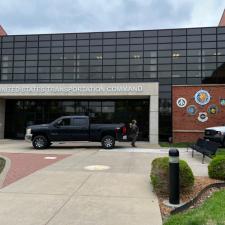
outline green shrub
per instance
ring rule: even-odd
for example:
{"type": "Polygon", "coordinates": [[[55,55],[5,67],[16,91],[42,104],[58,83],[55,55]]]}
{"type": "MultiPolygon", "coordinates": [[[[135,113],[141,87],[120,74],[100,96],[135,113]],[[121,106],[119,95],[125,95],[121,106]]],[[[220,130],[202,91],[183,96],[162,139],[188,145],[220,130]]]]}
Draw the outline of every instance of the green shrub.
{"type": "Polygon", "coordinates": [[[208,171],[209,177],[214,179],[225,180],[225,155],[217,155],[217,156],[213,158],[208,167],[208,171]]]}
{"type": "MultiPolygon", "coordinates": [[[[169,190],[168,191],[169,181],[169,158],[167,157],[160,157],[162,158],[157,158],[153,160],[152,164],[151,175],[150,173],[151,182],[155,191],[158,193],[168,194],[169,190]]],[[[190,191],[192,188],[194,184],[194,177],[191,169],[187,163],[183,160],[179,160],[180,174],[180,190],[183,191],[190,191]]]]}
{"type": "Polygon", "coordinates": [[[0,159],[0,173],[1,173],[5,165],[5,159],[1,158],[0,159]]]}
{"type": "Polygon", "coordinates": [[[220,155],[224,155],[225,157],[225,149],[219,149],[218,151],[217,149],[216,156],[220,155]]]}

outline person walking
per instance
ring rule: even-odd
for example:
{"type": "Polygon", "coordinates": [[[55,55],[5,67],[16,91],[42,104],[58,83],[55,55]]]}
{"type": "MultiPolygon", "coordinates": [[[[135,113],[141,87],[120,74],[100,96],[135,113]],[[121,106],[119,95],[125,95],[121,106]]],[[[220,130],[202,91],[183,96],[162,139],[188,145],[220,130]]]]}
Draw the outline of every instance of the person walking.
{"type": "Polygon", "coordinates": [[[132,123],[130,123],[130,136],[132,140],[131,139],[131,143],[132,147],[136,147],[135,144],[136,141],[139,133],[139,127],[137,126],[137,122],[136,120],[132,120],[132,123]]]}

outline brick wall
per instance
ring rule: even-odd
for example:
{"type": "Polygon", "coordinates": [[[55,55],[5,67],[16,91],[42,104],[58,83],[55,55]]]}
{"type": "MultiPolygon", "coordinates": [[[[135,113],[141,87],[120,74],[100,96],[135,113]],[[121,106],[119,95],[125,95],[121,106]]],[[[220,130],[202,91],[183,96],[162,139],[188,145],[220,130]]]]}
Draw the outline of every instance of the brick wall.
{"type": "Polygon", "coordinates": [[[173,136],[173,140],[176,144],[176,142],[195,142],[199,137],[203,137],[204,129],[208,127],[217,126],[225,124],[225,106],[220,104],[220,99],[225,99],[225,85],[201,85],[199,86],[173,86],[172,91],[172,104],[173,136]],[[199,105],[194,99],[195,93],[202,89],[208,91],[211,97],[209,103],[203,106],[199,105]],[[179,97],[182,97],[186,99],[187,103],[186,107],[182,108],[178,107],[176,102],[179,97]],[[200,122],[198,119],[200,111],[207,113],[208,120],[204,122],[200,122]],[[187,107],[193,104],[196,108],[196,114],[192,115],[187,112],[187,107]],[[209,106],[213,106],[211,105],[216,105],[218,109],[218,112],[214,114],[208,113],[209,106]]]}
{"type": "Polygon", "coordinates": [[[0,26],[0,36],[4,36],[7,35],[7,34],[4,29],[3,29],[1,25],[0,26]]]}
{"type": "Polygon", "coordinates": [[[224,10],[221,18],[219,24],[219,26],[225,26],[225,10],[224,10]]]}

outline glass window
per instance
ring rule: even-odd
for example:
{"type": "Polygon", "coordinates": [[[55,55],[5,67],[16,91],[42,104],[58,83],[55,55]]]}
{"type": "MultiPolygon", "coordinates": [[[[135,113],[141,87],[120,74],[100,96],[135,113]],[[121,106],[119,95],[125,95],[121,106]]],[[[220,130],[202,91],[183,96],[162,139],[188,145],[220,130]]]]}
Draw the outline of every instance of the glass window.
{"type": "Polygon", "coordinates": [[[158,65],[158,70],[160,71],[171,70],[171,65],[167,64],[169,65],[165,64],[167,65],[158,65]]]}
{"type": "Polygon", "coordinates": [[[27,48],[26,51],[27,54],[37,54],[38,52],[38,48],[27,48]]]}
{"type": "Polygon", "coordinates": [[[175,35],[186,35],[186,29],[174,29],[176,30],[172,30],[174,36],[175,35]]]}
{"type": "Polygon", "coordinates": [[[130,65],[130,71],[142,71],[143,69],[143,65],[130,65]]]}
{"type": "Polygon", "coordinates": [[[129,45],[120,45],[118,46],[117,47],[117,51],[129,51],[129,45]]]}
{"type": "Polygon", "coordinates": [[[64,39],[67,40],[71,40],[76,39],[76,34],[64,34],[64,39]]]}
{"type": "Polygon", "coordinates": [[[49,60],[50,58],[50,54],[39,54],[39,60],[49,60]]]}
{"type": "Polygon", "coordinates": [[[158,36],[170,36],[172,32],[172,30],[159,30],[158,32],[158,36]]]}
{"type": "Polygon", "coordinates": [[[216,41],[216,35],[202,35],[202,41],[216,41]]]}
{"type": "Polygon", "coordinates": [[[143,44],[143,38],[131,38],[130,40],[130,44],[143,44]]]}
{"type": "Polygon", "coordinates": [[[51,61],[51,66],[62,66],[63,65],[63,61],[61,60],[53,60],[55,61],[51,61]]]}
{"type": "Polygon", "coordinates": [[[90,61],[90,65],[102,65],[102,60],[97,60],[91,59],[90,61]]]}
{"type": "Polygon", "coordinates": [[[25,60],[25,55],[14,55],[14,60],[20,60],[18,61],[25,60]]]}
{"type": "Polygon", "coordinates": [[[62,74],[60,73],[52,73],[51,75],[51,79],[54,80],[61,80],[62,78],[62,74]]]}
{"type": "Polygon", "coordinates": [[[196,35],[201,34],[201,28],[189,28],[191,29],[187,29],[187,34],[190,35],[196,35]]]}
{"type": "Polygon", "coordinates": [[[103,34],[104,38],[116,38],[116,32],[104,32],[103,34]]]}
{"type": "Polygon", "coordinates": [[[131,31],[130,33],[130,37],[143,37],[143,31],[131,31]]]}
{"type": "Polygon", "coordinates": [[[26,66],[37,66],[37,61],[26,61],[26,66]]]}
{"type": "Polygon", "coordinates": [[[17,48],[19,49],[14,49],[14,54],[25,54],[25,50],[27,49],[23,48],[17,48]]]}
{"type": "MultiPolygon", "coordinates": [[[[89,60],[77,60],[77,66],[88,66],[89,64],[89,60]]],[[[64,61],[64,65],[75,66],[76,64],[76,60],[66,60],[68,61],[64,61]]]]}
{"type": "Polygon", "coordinates": [[[152,44],[157,43],[157,37],[148,37],[144,38],[144,44],[152,44]]]}
{"type": "Polygon", "coordinates": [[[157,64],[157,58],[144,58],[144,64],[157,64]]]}
{"type": "Polygon", "coordinates": [[[117,39],[117,45],[128,45],[129,43],[129,39],[127,38],[128,39],[124,38],[122,39],[117,39]]]}
{"type": "Polygon", "coordinates": [[[13,42],[6,42],[4,43],[3,41],[2,46],[4,48],[13,48],[13,42]]]}
{"type": "Polygon", "coordinates": [[[63,48],[61,47],[52,47],[51,50],[52,53],[63,53],[63,48]]]}
{"type": "Polygon", "coordinates": [[[179,70],[177,71],[186,70],[186,64],[173,64],[172,67],[173,70],[179,70]]]}
{"type": "Polygon", "coordinates": [[[89,53],[77,53],[77,59],[89,59],[89,53]]]}
{"type": "Polygon", "coordinates": [[[52,40],[63,40],[63,34],[52,34],[51,37],[52,35],[52,40]]]}
{"type": "Polygon", "coordinates": [[[215,72],[214,70],[210,70],[208,71],[202,71],[202,77],[208,77],[212,76],[215,72]]]}
{"type": "Polygon", "coordinates": [[[51,67],[51,72],[54,73],[61,73],[62,71],[62,67],[51,67]]]}
{"type": "Polygon", "coordinates": [[[175,78],[186,77],[186,71],[172,71],[172,77],[175,78]]]}
{"type": "Polygon", "coordinates": [[[143,58],[137,58],[135,59],[130,59],[130,64],[143,64],[143,58]]]}
{"type": "Polygon", "coordinates": [[[77,52],[89,52],[89,47],[85,46],[87,47],[79,47],[78,45],[77,50],[77,52]]]}
{"type": "Polygon", "coordinates": [[[98,32],[94,33],[90,33],[90,38],[93,39],[101,39],[103,35],[102,34],[101,32],[98,32]]]}
{"type": "Polygon", "coordinates": [[[158,39],[158,43],[170,43],[172,40],[172,38],[170,37],[159,37],[158,39]]]}
{"type": "Polygon", "coordinates": [[[225,41],[218,41],[217,43],[217,47],[220,48],[225,48],[225,41]]]}
{"type": "Polygon", "coordinates": [[[102,50],[102,46],[90,46],[90,52],[101,52],[102,50]]]}
{"type": "Polygon", "coordinates": [[[64,47],[64,53],[75,53],[76,51],[76,47],[64,47]]]}
{"type": "Polygon", "coordinates": [[[103,46],[103,51],[106,52],[114,52],[116,50],[116,46],[103,46]]]}
{"type": "Polygon", "coordinates": [[[23,68],[15,68],[13,69],[13,73],[24,73],[25,72],[25,68],[21,67],[23,68]]]}
{"type": "Polygon", "coordinates": [[[158,57],[171,57],[171,51],[170,50],[168,51],[158,51],[158,57]]]}
{"type": "Polygon", "coordinates": [[[201,70],[201,64],[187,64],[187,70],[201,70]]]}
{"type": "Polygon", "coordinates": [[[152,50],[157,50],[157,44],[146,44],[145,43],[144,48],[145,51],[152,50]]]}
{"type": "Polygon", "coordinates": [[[201,63],[201,57],[187,57],[187,63],[201,63]]]}
{"type": "Polygon", "coordinates": [[[119,65],[129,65],[129,59],[116,59],[116,64],[119,65]]]}
{"type": "Polygon", "coordinates": [[[117,32],[117,38],[125,38],[129,37],[129,32],[125,31],[120,31],[122,32],[117,32]]]}
{"type": "Polygon", "coordinates": [[[187,50],[187,55],[190,56],[201,56],[201,50],[187,50]]]}
{"type": "Polygon", "coordinates": [[[202,28],[202,34],[215,34],[216,32],[216,28],[214,27],[210,27],[212,28],[202,28]]]}
{"type": "Polygon", "coordinates": [[[90,72],[102,72],[102,66],[90,66],[90,72]]]}
{"type": "Polygon", "coordinates": [[[157,66],[155,65],[144,65],[144,71],[152,71],[153,72],[157,71],[157,66]]]}
{"type": "Polygon", "coordinates": [[[115,72],[115,66],[103,66],[103,72],[115,72]]]}
{"type": "Polygon", "coordinates": [[[13,54],[13,49],[2,49],[2,54],[13,54]]]}
{"type": "Polygon", "coordinates": [[[26,67],[26,73],[37,73],[37,67],[26,67]]]}
{"type": "Polygon", "coordinates": [[[187,76],[190,77],[201,77],[201,71],[197,71],[199,70],[195,71],[187,71],[187,76]]]}
{"type": "Polygon", "coordinates": [[[173,38],[173,42],[186,42],[186,36],[174,36],[173,38]]]}
{"type": "Polygon", "coordinates": [[[201,43],[199,42],[195,42],[191,43],[187,43],[187,48],[190,49],[200,49],[201,47],[201,43]]]}
{"type": "Polygon", "coordinates": [[[225,34],[220,34],[217,36],[217,40],[220,41],[225,41],[225,34]]]}
{"type": "Polygon", "coordinates": [[[200,42],[201,40],[201,36],[199,35],[195,35],[191,36],[187,36],[187,41],[190,42],[200,42]]]}
{"type": "Polygon", "coordinates": [[[37,74],[26,74],[26,75],[25,79],[28,80],[37,80],[37,74]]]}
{"type": "MultiPolygon", "coordinates": [[[[110,53],[106,52],[103,52],[103,58],[115,58],[116,56],[115,52],[110,53]]],[[[118,52],[118,54],[119,54],[119,53],[118,52]]]]}
{"type": "MultiPolygon", "coordinates": [[[[25,61],[16,61],[14,62],[14,67],[24,67],[25,66],[25,61]]],[[[5,67],[2,65],[2,67],[5,67]]],[[[3,63],[2,63],[3,64],[3,63]]]]}
{"type": "Polygon", "coordinates": [[[148,31],[144,31],[144,36],[146,37],[150,37],[157,36],[157,30],[150,30],[148,31]]]}
{"type": "Polygon", "coordinates": [[[78,33],[77,35],[77,39],[89,39],[89,33],[78,33]]]}
{"type": "Polygon", "coordinates": [[[36,55],[26,55],[26,60],[37,60],[38,56],[36,55]]]}
{"type": "Polygon", "coordinates": [[[49,73],[50,71],[50,67],[38,67],[38,73],[49,73]]]}
{"type": "Polygon", "coordinates": [[[202,61],[203,63],[206,62],[204,63],[211,62],[216,62],[216,56],[204,56],[206,57],[202,57],[202,61]]]}
{"type": "Polygon", "coordinates": [[[39,48],[39,53],[42,53],[40,54],[45,53],[50,53],[50,48],[39,48]]]}
{"type": "Polygon", "coordinates": [[[173,49],[186,49],[186,43],[173,43],[173,49]]]}
{"type": "Polygon", "coordinates": [[[155,72],[144,72],[144,78],[151,78],[149,79],[153,78],[157,78],[157,73],[155,72]]]}
{"type": "Polygon", "coordinates": [[[126,73],[122,72],[124,73],[116,73],[116,78],[119,79],[129,79],[129,73],[126,73]]]}
{"type": "Polygon", "coordinates": [[[129,52],[117,52],[116,55],[117,58],[129,58],[129,52]]]}
{"type": "Polygon", "coordinates": [[[26,42],[15,42],[14,45],[15,48],[22,48],[26,47],[26,42]]]}
{"type": "Polygon", "coordinates": [[[64,41],[64,46],[76,46],[76,41],[74,40],[68,40],[64,41]]]}
{"type": "Polygon", "coordinates": [[[159,72],[158,73],[158,77],[161,78],[170,78],[171,76],[171,71],[161,71],[159,72]]]}
{"type": "Polygon", "coordinates": [[[43,61],[39,61],[38,64],[40,66],[46,66],[46,67],[50,66],[50,61],[45,61],[47,60],[43,61]]]}
{"type": "Polygon", "coordinates": [[[104,80],[108,80],[115,79],[115,73],[103,73],[103,78],[104,80]]]}
{"type": "Polygon", "coordinates": [[[131,72],[130,74],[130,78],[133,79],[142,79],[143,77],[143,72],[131,72]]]}
{"type": "Polygon", "coordinates": [[[28,43],[30,41],[38,41],[38,35],[28,35],[27,38],[28,43]]]}
{"type": "Polygon", "coordinates": [[[144,57],[157,57],[157,51],[144,51],[144,57]]]}
{"type": "Polygon", "coordinates": [[[88,46],[89,44],[89,40],[77,40],[77,46],[88,46]]]}
{"type": "Polygon", "coordinates": [[[116,66],[116,71],[119,72],[125,72],[129,71],[129,66],[121,65],[120,66],[116,66]]]}
{"type": "Polygon", "coordinates": [[[216,55],[216,49],[202,49],[202,55],[216,55]]]}
{"type": "Polygon", "coordinates": [[[104,59],[103,61],[103,65],[115,65],[115,59],[104,59]]]}
{"type": "Polygon", "coordinates": [[[202,70],[214,70],[218,67],[216,67],[216,63],[205,63],[203,64],[202,65],[202,70]]]}
{"type": "Polygon", "coordinates": [[[167,58],[158,58],[158,64],[170,64],[171,62],[171,57],[167,58]]]}
{"type": "Polygon", "coordinates": [[[55,47],[62,47],[63,45],[63,41],[52,41],[52,46],[55,47]]]}
{"type": "Polygon", "coordinates": [[[39,47],[50,47],[50,41],[40,41],[39,43],[39,47]]]}
{"type": "Polygon", "coordinates": [[[13,76],[13,80],[24,80],[24,76],[25,77],[23,73],[17,74],[18,73],[14,73],[13,76]]]}
{"type": "Polygon", "coordinates": [[[158,50],[162,50],[171,49],[171,44],[159,44],[158,46],[158,50]]]}
{"type": "Polygon", "coordinates": [[[64,60],[71,59],[76,59],[76,54],[69,53],[65,53],[67,54],[64,54],[64,60]]]}
{"type": "Polygon", "coordinates": [[[202,48],[216,48],[216,42],[202,42],[202,48]]]}
{"type": "Polygon", "coordinates": [[[76,67],[64,67],[64,72],[67,73],[75,73],[76,71],[76,67]]]}
{"type": "Polygon", "coordinates": [[[179,57],[174,56],[172,59],[173,59],[173,63],[186,63],[186,57],[181,57],[177,56],[179,57]]]}
{"type": "Polygon", "coordinates": [[[116,43],[116,39],[104,39],[103,42],[104,45],[115,45],[116,43]]]}

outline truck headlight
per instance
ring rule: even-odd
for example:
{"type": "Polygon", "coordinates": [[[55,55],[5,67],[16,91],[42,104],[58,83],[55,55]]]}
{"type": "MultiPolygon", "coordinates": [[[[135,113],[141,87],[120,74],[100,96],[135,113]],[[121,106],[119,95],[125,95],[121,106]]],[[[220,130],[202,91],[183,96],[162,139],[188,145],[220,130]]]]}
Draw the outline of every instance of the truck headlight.
{"type": "Polygon", "coordinates": [[[31,128],[27,128],[29,129],[26,129],[26,134],[29,135],[31,134],[31,128]]]}

